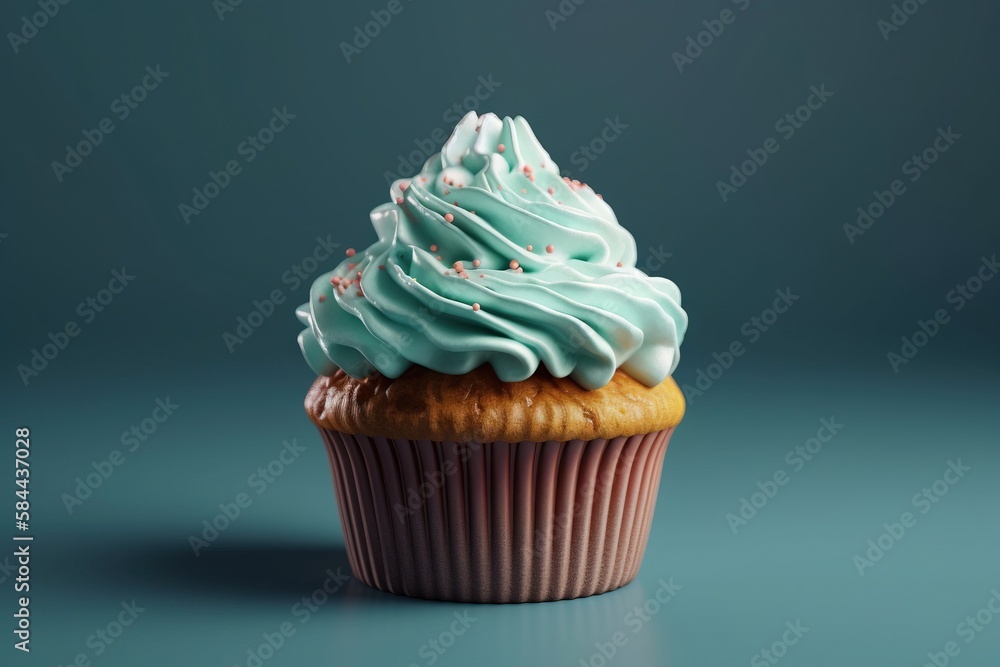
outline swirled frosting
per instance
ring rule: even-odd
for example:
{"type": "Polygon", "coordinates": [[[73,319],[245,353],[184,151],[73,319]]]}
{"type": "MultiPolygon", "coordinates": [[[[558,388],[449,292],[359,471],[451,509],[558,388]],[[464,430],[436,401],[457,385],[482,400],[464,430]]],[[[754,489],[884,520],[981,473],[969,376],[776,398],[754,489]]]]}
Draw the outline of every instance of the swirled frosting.
{"type": "Polygon", "coordinates": [[[618,368],[650,387],[658,384],[674,371],[687,322],[676,284],[664,278],[650,277],[635,267],[636,249],[633,237],[618,223],[612,209],[589,186],[561,177],[557,166],[541,146],[524,119],[469,113],[461,120],[439,154],[430,157],[418,175],[392,183],[391,202],[375,208],[370,217],[379,239],[363,251],[348,250],[346,259],[312,284],[309,301],[295,312],[306,328],[297,339],[308,363],[319,375],[331,375],[339,368],[358,379],[376,370],[393,379],[415,364],[448,374],[463,374],[488,362],[502,381],[521,381],[531,376],[541,363],[554,377],[570,377],[587,390],[606,385],[618,368]]]}

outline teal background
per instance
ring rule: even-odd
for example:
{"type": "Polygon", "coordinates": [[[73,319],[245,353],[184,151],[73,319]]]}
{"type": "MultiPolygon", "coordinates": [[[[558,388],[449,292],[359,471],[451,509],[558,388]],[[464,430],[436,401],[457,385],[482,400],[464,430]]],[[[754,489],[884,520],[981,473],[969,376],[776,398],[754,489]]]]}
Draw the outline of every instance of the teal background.
{"type": "MultiPolygon", "coordinates": [[[[297,631],[265,665],[426,665],[418,650],[467,608],[477,620],[434,665],[585,664],[617,629],[629,638],[610,664],[682,666],[749,663],[798,619],[810,630],[780,664],[923,665],[951,639],[962,649],[949,665],[995,665],[1000,655],[1000,617],[966,644],[955,626],[984,607],[1000,581],[998,412],[1000,281],[990,282],[957,313],[946,295],[1000,249],[996,210],[997,6],[991,2],[926,3],[886,42],[875,23],[891,14],[891,3],[843,2],[657,3],[587,0],[553,31],[545,15],[557,2],[484,4],[402,0],[403,10],[348,64],[338,46],[386,4],[243,2],[220,21],[210,1],[175,3],[69,2],[15,54],[6,37],[0,48],[4,103],[0,264],[3,298],[0,430],[12,453],[15,426],[32,429],[32,654],[23,655],[4,642],[0,664],[67,665],[82,652],[96,665],[235,665],[287,619],[297,631]],[[325,453],[300,404],[312,378],[295,345],[294,309],[306,292],[282,276],[324,240],[360,248],[374,240],[366,213],[387,198],[385,175],[421,140],[452,125],[443,116],[490,75],[501,84],[477,110],[525,116],[558,165],[601,192],[636,239],[640,264],[679,283],[692,321],[675,378],[690,387],[735,340],[747,351],[692,401],[668,451],[651,540],[638,580],[620,591],[584,600],[521,606],[467,606],[409,600],[375,592],[351,580],[303,625],[289,610],[323,583],[327,568],[348,570],[325,453]],[[900,175],[901,165],[950,125],[962,138],[852,246],[841,227],[900,175]],[[724,518],[778,470],[791,470],[784,457],[832,416],[846,427],[735,535],[724,518]],[[177,211],[270,117],[275,106],[297,116],[189,225],[177,211]],[[197,558],[187,540],[293,439],[307,449],[197,558]],[[167,396],[181,407],[70,515],[61,499],[167,396]],[[715,184],[769,136],[782,147],[725,203],[715,184]],[[941,307],[952,319],[896,374],[885,357],[941,307]],[[907,510],[918,522],[862,577],[851,560],[907,510]],[[60,183],[50,164],[108,116],[116,129],[60,183]],[[81,331],[26,387],[16,370],[72,319],[81,331]],[[822,84],[835,95],[790,139],[781,139],[773,124],[822,84]],[[99,657],[86,640],[132,598],[147,610],[99,657]],[[221,337],[275,289],[286,299],[232,354],[221,337]],[[671,55],[728,7],[737,18],[680,73],[671,55]],[[76,309],[124,265],[136,279],[89,323],[76,309]],[[624,619],[669,577],[684,588],[635,635],[624,619]],[[123,121],[110,104],[158,64],[170,75],[123,121]],[[973,469],[923,515],[911,500],[958,459],[973,469]],[[801,298],[754,342],[741,330],[786,287],[801,298]],[[629,125],[585,170],[573,154],[598,135],[609,116],[629,125]]],[[[0,9],[1,32],[15,31],[37,4],[15,0],[0,9]]],[[[13,611],[15,594],[0,550],[3,609],[13,611]]],[[[2,486],[13,489],[10,463],[2,486]]]]}

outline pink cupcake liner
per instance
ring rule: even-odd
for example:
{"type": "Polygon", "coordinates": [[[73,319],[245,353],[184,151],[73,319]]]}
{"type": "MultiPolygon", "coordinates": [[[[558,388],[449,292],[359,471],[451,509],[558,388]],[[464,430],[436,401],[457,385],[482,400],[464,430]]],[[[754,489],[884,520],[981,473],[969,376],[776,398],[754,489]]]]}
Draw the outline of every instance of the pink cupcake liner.
{"type": "Polygon", "coordinates": [[[413,597],[466,602],[527,602],[577,598],[606,592],[624,586],[636,576],[647,544],[666,447],[674,428],[651,433],[611,439],[536,442],[457,442],[382,438],[320,429],[327,445],[350,565],[355,576],[376,589],[413,597]]]}

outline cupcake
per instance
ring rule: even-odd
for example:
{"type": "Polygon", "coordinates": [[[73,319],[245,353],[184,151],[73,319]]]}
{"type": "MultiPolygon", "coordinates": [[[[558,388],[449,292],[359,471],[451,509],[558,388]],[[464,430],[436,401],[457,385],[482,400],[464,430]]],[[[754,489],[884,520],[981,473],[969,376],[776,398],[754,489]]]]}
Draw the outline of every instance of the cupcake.
{"type": "Polygon", "coordinates": [[[306,397],[306,411],[326,442],[350,565],[355,576],[373,588],[415,597],[468,602],[524,602],[575,598],[614,590],[636,577],[647,544],[666,446],[684,411],[684,397],[672,378],[687,323],[676,284],[635,269],[636,243],[601,197],[585,184],[564,178],[523,119],[468,113],[418,175],[392,183],[389,202],[370,213],[379,240],[363,251],[348,250],[340,266],[316,280],[297,315],[307,328],[298,336],[302,353],[318,377],[306,397]]]}

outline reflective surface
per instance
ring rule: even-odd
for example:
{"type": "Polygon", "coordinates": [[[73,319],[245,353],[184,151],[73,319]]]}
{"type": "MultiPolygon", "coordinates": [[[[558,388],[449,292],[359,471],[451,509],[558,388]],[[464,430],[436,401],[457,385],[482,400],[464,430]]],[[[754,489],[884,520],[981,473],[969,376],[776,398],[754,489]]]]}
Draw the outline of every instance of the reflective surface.
{"type": "Polygon", "coordinates": [[[270,655],[266,635],[280,647],[264,664],[411,665],[603,664],[601,654],[614,652],[613,664],[689,666],[748,663],[764,649],[787,655],[787,664],[923,664],[928,651],[942,651],[949,640],[957,641],[961,665],[989,665],[1000,649],[1000,618],[967,641],[955,626],[987,605],[1000,580],[1000,544],[996,517],[1000,463],[994,426],[986,417],[999,398],[995,383],[955,382],[956,372],[916,375],[906,384],[873,376],[824,373],[820,383],[813,375],[757,372],[748,362],[747,372],[732,374],[695,402],[669,446],[649,548],[637,581],[610,594],[565,602],[504,606],[431,603],[377,592],[344,575],[349,574],[324,449],[299,405],[308,377],[272,372],[267,389],[236,377],[217,385],[192,376],[166,378],[108,396],[86,397],[79,386],[64,391],[77,396],[60,424],[31,419],[38,409],[14,403],[33,431],[38,507],[33,612],[35,649],[31,664],[69,664],[79,652],[101,665],[176,665],[194,657],[198,665],[256,664],[247,651],[270,655]],[[59,499],[115,447],[119,432],[153,407],[154,384],[170,385],[176,411],[69,515],[59,499]],[[243,491],[251,501],[197,557],[189,541],[243,491]],[[906,511],[915,521],[861,577],[855,559],[906,511]],[[943,476],[950,460],[971,468],[923,515],[913,496],[943,476]],[[823,418],[844,425],[809,461],[788,453],[817,435],[823,418]],[[92,633],[113,622],[132,599],[144,611],[109,645],[92,633]],[[738,513],[742,497],[763,506],[734,534],[725,515],[738,513]],[[285,439],[305,449],[278,466],[285,439]],[[780,469],[788,475],[785,485],[768,486],[780,469]],[[754,496],[759,481],[774,497],[754,496]],[[947,423],[918,416],[949,413],[947,423]],[[54,442],[75,443],[56,456],[54,442]],[[279,640],[282,624],[295,633],[279,640]],[[301,600],[314,595],[312,611],[301,600]]]}

